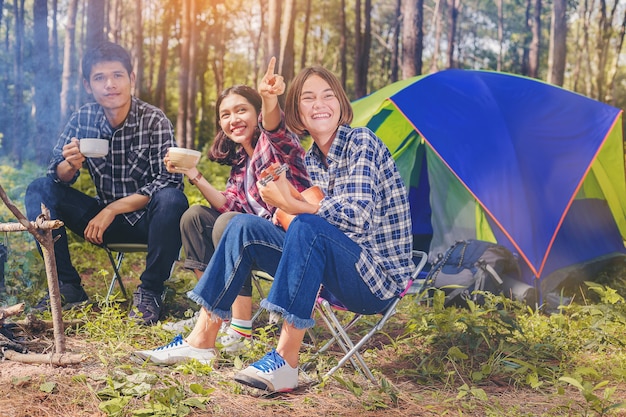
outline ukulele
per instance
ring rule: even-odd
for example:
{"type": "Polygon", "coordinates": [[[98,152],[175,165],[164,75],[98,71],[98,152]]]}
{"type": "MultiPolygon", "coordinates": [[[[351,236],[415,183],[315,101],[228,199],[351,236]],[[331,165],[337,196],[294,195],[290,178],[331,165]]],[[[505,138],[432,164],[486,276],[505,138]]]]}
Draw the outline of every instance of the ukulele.
{"type": "MultiPolygon", "coordinates": [[[[311,204],[318,204],[324,198],[324,194],[318,186],[313,186],[308,188],[301,193],[288,181],[291,195],[301,201],[305,201],[311,204]]],[[[270,182],[278,178],[280,174],[287,171],[289,168],[287,164],[282,164],[274,163],[261,172],[260,178],[258,182],[263,186],[265,186],[270,182]]],[[[276,218],[278,222],[286,232],[295,215],[288,214],[279,208],[276,209],[276,218]]]]}

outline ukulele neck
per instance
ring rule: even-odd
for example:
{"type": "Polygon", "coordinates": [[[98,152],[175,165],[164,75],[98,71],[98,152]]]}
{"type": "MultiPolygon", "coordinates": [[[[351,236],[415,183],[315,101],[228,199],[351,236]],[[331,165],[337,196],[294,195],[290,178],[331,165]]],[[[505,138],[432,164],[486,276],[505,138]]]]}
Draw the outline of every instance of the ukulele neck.
{"type": "Polygon", "coordinates": [[[275,168],[271,167],[268,168],[264,171],[265,175],[258,181],[262,186],[266,186],[269,182],[273,181],[278,178],[280,174],[287,171],[289,169],[288,164],[285,163],[275,168]]]}

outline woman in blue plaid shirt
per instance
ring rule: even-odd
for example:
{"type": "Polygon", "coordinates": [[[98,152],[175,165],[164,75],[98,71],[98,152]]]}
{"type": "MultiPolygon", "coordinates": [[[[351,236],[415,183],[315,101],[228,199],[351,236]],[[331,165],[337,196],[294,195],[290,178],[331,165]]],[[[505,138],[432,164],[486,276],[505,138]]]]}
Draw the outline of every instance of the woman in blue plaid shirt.
{"type": "Polygon", "coordinates": [[[213,349],[221,320],[230,317],[229,309],[243,281],[253,268],[263,270],[274,276],[274,284],[261,306],[284,317],[283,326],[276,349],[235,376],[238,382],[269,391],[289,391],[298,387],[298,355],[306,329],[315,325],[312,313],[321,284],[350,310],[365,314],[373,314],[384,310],[396,295],[400,294],[409,282],[412,267],[411,252],[412,246],[410,212],[407,192],[390,152],[378,137],[367,128],[351,128],[352,110],[349,100],[336,77],[325,68],[316,67],[303,70],[292,82],[286,98],[285,114],[287,126],[295,133],[311,135],[314,143],[304,159],[313,184],[321,188],[325,195],[321,201],[303,201],[294,194],[283,175],[259,189],[266,202],[295,217],[286,231],[252,215],[240,215],[231,221],[204,275],[188,296],[203,307],[198,322],[186,340],[179,339],[157,350],[137,352],[140,357],[152,359],[156,356],[197,358],[213,349]],[[152,351],[155,356],[145,354],[152,351]]]}

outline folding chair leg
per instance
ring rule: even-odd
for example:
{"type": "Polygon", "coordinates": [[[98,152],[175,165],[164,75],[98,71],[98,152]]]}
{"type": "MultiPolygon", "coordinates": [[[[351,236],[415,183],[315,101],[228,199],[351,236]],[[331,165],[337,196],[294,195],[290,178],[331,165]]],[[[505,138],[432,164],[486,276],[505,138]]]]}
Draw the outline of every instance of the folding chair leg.
{"type": "Polygon", "coordinates": [[[115,284],[117,282],[124,297],[127,298],[127,293],[125,289],[120,271],[123,259],[124,259],[124,252],[118,252],[117,259],[114,259],[112,252],[109,248],[105,247],[108,256],[111,264],[114,270],[114,275],[110,283],[107,294],[105,299],[105,303],[108,304],[110,296],[112,295],[115,284]]]}
{"type": "Polygon", "coordinates": [[[402,293],[397,296],[389,305],[373,327],[368,332],[355,343],[347,333],[363,315],[352,312],[354,315],[352,320],[344,326],[335,313],[335,310],[345,310],[345,307],[339,305],[334,305],[321,294],[316,303],[315,309],[320,315],[333,337],[317,352],[316,356],[323,352],[328,350],[333,343],[337,343],[344,352],[344,356],[338,361],[337,365],[325,374],[324,378],[329,377],[345,364],[349,359],[357,371],[368,377],[375,385],[377,382],[369,368],[365,362],[360,352],[361,348],[371,339],[373,335],[381,331],[387,322],[396,312],[398,304],[411,289],[414,282],[419,282],[419,276],[427,261],[427,253],[419,251],[413,251],[414,262],[419,258],[411,277],[402,293]]]}
{"type": "MultiPolygon", "coordinates": [[[[328,328],[333,335],[333,339],[326,345],[326,350],[335,340],[344,352],[344,355],[337,365],[327,372],[325,377],[329,377],[340,368],[349,360],[350,360],[354,368],[368,378],[376,385],[377,381],[362,357],[359,350],[370,338],[377,330],[378,326],[373,329],[355,345],[350,338],[345,329],[334,314],[331,305],[324,299],[319,306],[322,319],[326,322],[328,328]],[[355,362],[355,358],[358,363],[355,362]]],[[[346,327],[351,327],[359,318],[357,318],[346,327]]]]}

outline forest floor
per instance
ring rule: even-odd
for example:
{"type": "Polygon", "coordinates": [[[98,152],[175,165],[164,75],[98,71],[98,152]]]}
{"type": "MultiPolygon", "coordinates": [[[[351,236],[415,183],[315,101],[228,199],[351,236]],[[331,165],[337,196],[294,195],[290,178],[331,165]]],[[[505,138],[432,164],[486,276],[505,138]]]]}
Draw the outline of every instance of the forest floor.
{"type": "MultiPolygon", "coordinates": [[[[348,374],[352,384],[360,384],[359,389],[336,380],[318,385],[317,380],[309,381],[302,371],[300,379],[301,386],[293,393],[268,395],[253,389],[234,387],[232,376],[236,370],[232,363],[226,364],[208,375],[195,375],[165,367],[149,367],[144,370],[163,379],[174,378],[183,385],[197,383],[212,390],[205,410],[191,408],[185,415],[178,406],[168,413],[160,411],[146,412],[145,405],[137,399],[126,405],[126,414],[107,414],[98,407],[102,401],[96,393],[105,388],[109,376],[121,367],[133,366],[126,363],[106,364],[98,354],[98,344],[77,335],[67,337],[67,352],[84,354],[85,359],[81,364],[61,367],[46,364],[34,365],[4,360],[0,362],[0,417],[58,417],[125,415],[194,416],[212,415],[229,416],[361,416],[570,416],[604,415],[586,409],[579,401],[572,401],[579,394],[574,390],[568,395],[514,387],[502,381],[490,381],[480,386],[486,396],[484,400],[468,395],[459,399],[459,390],[445,385],[440,382],[418,383],[415,378],[402,376],[403,363],[398,363],[397,353],[383,346],[367,359],[375,366],[377,376],[384,378],[395,388],[396,399],[390,401],[384,390],[351,373],[351,369],[347,369],[339,375],[348,374]]],[[[29,344],[31,351],[49,352],[53,344],[49,334],[32,334],[29,344]]],[[[622,384],[617,392],[613,394],[614,398],[626,398],[626,385],[622,384]]],[[[625,410],[605,415],[626,416],[625,410]]],[[[119,350],[132,352],[131,346],[122,346],[119,350]]]]}
{"type": "MultiPolygon", "coordinates": [[[[258,358],[267,348],[257,343],[244,357],[225,357],[215,369],[199,366],[161,367],[135,363],[131,358],[134,349],[158,346],[155,341],[171,336],[161,329],[122,325],[111,318],[111,323],[95,322],[94,316],[109,314],[104,310],[89,312],[84,329],[79,326],[66,330],[66,351],[83,355],[83,361],[78,365],[56,366],[48,364],[26,364],[4,359],[0,361],[0,417],[151,416],[313,416],[533,416],[626,416],[626,409],[602,409],[597,401],[585,400],[578,390],[570,386],[558,388],[552,385],[534,389],[496,378],[488,378],[478,384],[469,382],[464,388],[456,375],[436,379],[419,373],[412,364],[420,361],[418,347],[395,343],[404,331],[408,316],[402,310],[390,320],[385,330],[368,343],[365,358],[381,384],[375,386],[347,365],[338,372],[335,377],[321,383],[316,369],[300,372],[300,387],[292,393],[270,395],[234,382],[233,375],[252,358],[258,358]]],[[[17,326],[13,331],[30,353],[48,353],[54,351],[54,338],[51,330],[36,330],[17,326]]],[[[167,319],[181,318],[190,301],[178,293],[165,314],[167,319]]],[[[94,270],[83,274],[84,285],[91,297],[94,287],[103,288],[103,281],[94,270]]],[[[626,382],[611,380],[611,403],[626,399],[626,382]]],[[[128,263],[137,271],[126,285],[128,291],[133,291],[142,264],[131,259],[128,263]]],[[[328,370],[329,357],[337,356],[337,352],[330,352],[316,368],[328,370]]],[[[192,274],[177,266],[175,275],[192,274]]]]}

